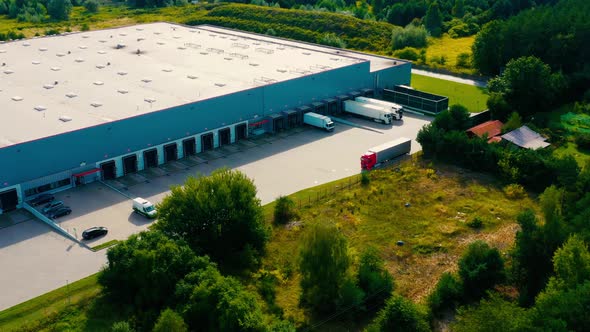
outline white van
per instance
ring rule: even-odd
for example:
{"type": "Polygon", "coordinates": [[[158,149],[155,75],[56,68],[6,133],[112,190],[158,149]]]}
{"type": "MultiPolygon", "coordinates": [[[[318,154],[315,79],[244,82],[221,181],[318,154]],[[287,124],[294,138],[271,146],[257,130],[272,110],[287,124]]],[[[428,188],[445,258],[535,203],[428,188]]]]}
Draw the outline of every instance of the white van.
{"type": "Polygon", "coordinates": [[[152,203],[142,198],[138,197],[138,198],[133,199],[133,210],[138,213],[143,215],[149,218],[155,218],[157,214],[157,211],[152,203]]]}

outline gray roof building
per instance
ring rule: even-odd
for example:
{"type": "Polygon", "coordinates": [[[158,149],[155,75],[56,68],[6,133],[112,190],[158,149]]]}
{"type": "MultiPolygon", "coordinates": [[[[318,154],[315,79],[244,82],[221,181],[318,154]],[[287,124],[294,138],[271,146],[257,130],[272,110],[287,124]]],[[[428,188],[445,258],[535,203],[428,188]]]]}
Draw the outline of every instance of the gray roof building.
{"type": "Polygon", "coordinates": [[[538,133],[525,126],[519,128],[500,136],[504,139],[518,146],[523,148],[534,149],[544,148],[550,145],[550,143],[546,142],[546,138],[545,138],[538,133]]]}

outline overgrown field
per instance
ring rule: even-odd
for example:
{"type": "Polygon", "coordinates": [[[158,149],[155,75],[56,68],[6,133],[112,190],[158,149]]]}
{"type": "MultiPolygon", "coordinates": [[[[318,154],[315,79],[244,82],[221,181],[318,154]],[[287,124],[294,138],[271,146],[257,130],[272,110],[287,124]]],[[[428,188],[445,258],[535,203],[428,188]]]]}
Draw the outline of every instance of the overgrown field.
{"type": "MultiPolygon", "coordinates": [[[[351,251],[356,256],[370,245],[377,247],[394,277],[397,291],[417,302],[422,302],[432,289],[443,272],[456,270],[459,257],[468,244],[480,238],[506,253],[512,244],[517,227],[515,220],[517,213],[526,207],[536,207],[531,198],[511,199],[506,196],[499,184],[492,179],[481,174],[439,166],[422,166],[409,164],[398,169],[372,171],[370,184],[365,187],[359,185],[333,194],[319,204],[301,210],[300,221],[283,228],[276,228],[263,263],[263,269],[277,275],[282,282],[277,289],[276,303],[284,309],[285,315],[300,323],[305,322],[315,324],[298,305],[299,281],[297,270],[299,246],[298,242],[305,225],[312,222],[329,222],[337,224],[348,237],[351,251]],[[476,217],[483,221],[481,229],[468,226],[476,217]],[[397,241],[404,241],[404,246],[398,246],[397,241]]],[[[328,324],[321,329],[338,331],[348,328],[356,329],[354,324],[344,327],[339,323],[334,325],[328,324]]],[[[300,195],[304,202],[306,195],[300,195]]]]}
{"type": "Polygon", "coordinates": [[[471,112],[479,112],[487,109],[487,104],[488,95],[486,89],[474,86],[445,80],[433,77],[425,76],[416,74],[412,74],[411,85],[414,89],[449,97],[449,106],[455,104],[460,104],[466,107],[471,112]]]}
{"type": "Polygon", "coordinates": [[[475,36],[464,37],[460,38],[451,38],[448,34],[444,34],[441,38],[429,38],[426,50],[426,65],[435,68],[442,68],[461,73],[474,74],[475,70],[471,67],[465,68],[456,65],[459,54],[464,53],[469,55],[469,59],[466,65],[470,65],[472,52],[471,48],[475,40],[475,36]]]}

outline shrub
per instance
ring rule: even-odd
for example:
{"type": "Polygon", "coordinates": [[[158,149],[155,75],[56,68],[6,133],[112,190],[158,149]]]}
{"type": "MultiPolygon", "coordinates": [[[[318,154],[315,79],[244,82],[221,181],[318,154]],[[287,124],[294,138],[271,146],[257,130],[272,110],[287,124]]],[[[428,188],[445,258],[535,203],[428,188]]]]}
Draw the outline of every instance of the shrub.
{"type": "Polygon", "coordinates": [[[468,249],[463,255],[459,262],[459,274],[463,283],[465,297],[470,300],[475,300],[481,298],[485,293],[499,282],[503,280],[504,276],[504,261],[496,248],[492,248],[486,243],[482,241],[475,241],[469,245],[468,249]]]}
{"type": "Polygon", "coordinates": [[[384,266],[384,262],[379,253],[374,247],[370,247],[365,250],[361,256],[358,274],[359,286],[365,293],[367,297],[367,304],[374,304],[381,305],[386,299],[390,297],[394,287],[393,278],[384,266]]]}
{"type": "Polygon", "coordinates": [[[417,61],[418,60],[420,56],[418,50],[412,47],[405,47],[405,48],[398,50],[393,53],[394,57],[413,61],[417,61]]]}
{"type": "Polygon", "coordinates": [[[443,273],[436,286],[435,289],[428,298],[428,304],[431,311],[434,315],[440,317],[445,309],[452,310],[459,304],[462,298],[463,294],[462,286],[457,277],[450,273],[443,273]]]}
{"type": "Polygon", "coordinates": [[[121,321],[120,322],[116,322],[112,325],[111,330],[111,332],[134,332],[134,330],[127,321],[121,321]]]}
{"type": "Polygon", "coordinates": [[[474,229],[478,229],[482,228],[484,223],[483,218],[476,216],[471,221],[467,222],[467,226],[474,229]]]}
{"type": "Polygon", "coordinates": [[[72,4],[70,0],[49,0],[47,6],[47,11],[51,18],[57,20],[68,20],[70,14],[72,10],[72,4]]]}
{"type": "Polygon", "coordinates": [[[425,47],[427,44],[427,36],[428,34],[425,28],[422,26],[409,25],[404,28],[396,28],[392,30],[392,49],[395,50],[401,49],[407,47],[417,47],[415,48],[425,47]]]}
{"type": "Polygon", "coordinates": [[[579,133],[575,138],[575,142],[579,148],[584,149],[590,149],[590,134],[583,134],[579,133]]]}
{"type": "Polygon", "coordinates": [[[367,171],[363,171],[361,174],[361,185],[364,186],[368,186],[370,183],[370,179],[369,172],[367,171]]]}
{"type": "Polygon", "coordinates": [[[526,192],[523,186],[519,184],[509,184],[503,188],[503,190],[506,196],[511,199],[520,199],[525,197],[526,196],[526,192]]]}
{"type": "Polygon", "coordinates": [[[165,309],[160,315],[153,329],[153,332],[185,332],[188,330],[186,324],[183,319],[179,314],[174,311],[170,309],[165,309]]]}
{"type": "Polygon", "coordinates": [[[60,33],[59,29],[50,29],[48,30],[47,30],[43,33],[47,36],[52,35],[56,35],[60,34],[60,33]]]}
{"type": "Polygon", "coordinates": [[[320,44],[341,48],[345,48],[346,47],[346,43],[339,37],[334,33],[325,33],[319,41],[320,44]]]}
{"type": "Polygon", "coordinates": [[[84,6],[87,12],[91,13],[95,13],[98,12],[99,8],[99,2],[96,0],[87,0],[84,2],[84,6]]]}
{"type": "Polygon", "coordinates": [[[297,210],[296,212],[295,204],[292,199],[286,196],[278,196],[280,197],[276,200],[276,204],[274,210],[274,222],[278,224],[284,224],[298,217],[297,210]]]}
{"type": "Polygon", "coordinates": [[[90,29],[88,24],[87,23],[83,23],[81,26],[81,31],[89,31],[90,29]]]}
{"type": "Polygon", "coordinates": [[[460,68],[471,68],[471,64],[470,55],[467,53],[461,53],[457,55],[456,66],[460,68]]]}
{"type": "Polygon", "coordinates": [[[379,312],[374,322],[367,330],[369,332],[394,331],[416,331],[414,332],[430,331],[428,323],[426,319],[426,315],[417,305],[401,296],[396,294],[394,294],[391,298],[387,300],[386,306],[379,312]]]}

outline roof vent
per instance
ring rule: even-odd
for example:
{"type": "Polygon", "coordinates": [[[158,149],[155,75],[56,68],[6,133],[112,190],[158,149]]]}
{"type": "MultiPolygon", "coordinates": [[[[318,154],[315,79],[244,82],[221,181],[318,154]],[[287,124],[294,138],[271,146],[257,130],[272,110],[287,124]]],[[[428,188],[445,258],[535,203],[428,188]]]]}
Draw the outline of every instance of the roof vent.
{"type": "Polygon", "coordinates": [[[96,108],[97,108],[103,105],[102,103],[98,102],[92,102],[90,105],[96,108]]]}
{"type": "Polygon", "coordinates": [[[208,52],[200,52],[201,55],[208,55],[208,52]]]}
{"type": "Polygon", "coordinates": [[[127,36],[127,34],[125,33],[121,33],[118,35],[123,36],[127,36]]]}
{"type": "Polygon", "coordinates": [[[118,43],[115,47],[117,49],[121,49],[126,47],[126,45],[122,43],[118,43]]]}
{"type": "Polygon", "coordinates": [[[174,39],[179,39],[182,37],[178,36],[173,36],[174,39]]]}
{"type": "Polygon", "coordinates": [[[277,73],[278,72],[284,73],[288,71],[285,69],[277,69],[277,73]]]}
{"type": "Polygon", "coordinates": [[[48,50],[47,48],[43,47],[42,47],[38,49],[40,50],[38,51],[44,52],[48,50]]]}
{"type": "Polygon", "coordinates": [[[78,58],[74,60],[76,61],[74,62],[82,63],[80,62],[84,62],[84,59],[80,58],[78,58]]]}
{"type": "Polygon", "coordinates": [[[5,74],[11,74],[15,72],[9,69],[7,69],[5,70],[4,71],[5,74]]]}
{"type": "Polygon", "coordinates": [[[59,120],[63,122],[68,122],[72,120],[72,118],[68,116],[61,116],[60,115],[59,120]]]}
{"type": "Polygon", "coordinates": [[[118,89],[117,92],[121,94],[126,94],[130,91],[123,89],[118,89]]]}
{"type": "Polygon", "coordinates": [[[3,49],[0,49],[0,53],[6,53],[7,51],[3,49]]]}
{"type": "Polygon", "coordinates": [[[37,65],[41,63],[40,61],[34,60],[33,59],[32,64],[37,65]]]}
{"type": "Polygon", "coordinates": [[[107,41],[108,40],[100,39],[99,42],[102,43],[106,43],[107,41]]]}
{"type": "Polygon", "coordinates": [[[227,84],[221,83],[215,83],[216,86],[221,87],[225,86],[227,84]]]}
{"type": "Polygon", "coordinates": [[[79,48],[82,49],[87,49],[87,46],[85,45],[80,45],[79,48]]]}
{"type": "Polygon", "coordinates": [[[118,71],[117,74],[121,76],[123,76],[127,75],[127,72],[123,71],[118,71]]]}
{"type": "Polygon", "coordinates": [[[26,47],[30,46],[30,43],[28,42],[24,42],[22,45],[26,47]]]}
{"type": "Polygon", "coordinates": [[[77,94],[72,92],[68,92],[70,93],[66,93],[66,95],[68,98],[72,98],[77,97],[77,94]]]}
{"type": "Polygon", "coordinates": [[[57,53],[56,56],[61,57],[65,56],[65,53],[57,53]]]}
{"type": "Polygon", "coordinates": [[[161,70],[164,72],[167,72],[168,73],[173,71],[173,69],[169,68],[165,68],[161,70]]]}
{"type": "Polygon", "coordinates": [[[157,100],[153,98],[146,98],[143,100],[151,104],[152,103],[153,103],[157,100]]]}
{"type": "Polygon", "coordinates": [[[303,55],[311,55],[311,53],[309,52],[302,52],[303,55]]]}
{"type": "Polygon", "coordinates": [[[332,58],[334,57],[330,58],[330,60],[334,61],[338,61],[341,59],[337,58],[332,58]]]}
{"type": "Polygon", "coordinates": [[[51,67],[51,70],[54,71],[59,71],[62,69],[59,67],[51,67]]]}
{"type": "Polygon", "coordinates": [[[165,45],[165,42],[160,42],[162,41],[156,43],[159,45],[165,45]]]}
{"type": "Polygon", "coordinates": [[[43,85],[44,88],[49,90],[50,89],[54,88],[56,86],[53,84],[47,84],[43,85]]]}
{"type": "Polygon", "coordinates": [[[192,79],[194,79],[192,80],[199,78],[197,76],[193,75],[189,75],[191,74],[187,75],[187,78],[192,79]]]}
{"type": "Polygon", "coordinates": [[[12,99],[14,101],[22,101],[23,99],[23,97],[19,96],[13,96],[12,99]]]}
{"type": "Polygon", "coordinates": [[[35,107],[34,106],[34,110],[39,111],[45,111],[47,108],[44,106],[39,105],[35,107]]]}
{"type": "Polygon", "coordinates": [[[157,31],[152,33],[156,34],[154,35],[159,35],[162,33],[157,31]]]}
{"type": "Polygon", "coordinates": [[[87,35],[82,35],[82,38],[86,39],[90,37],[87,35]]]}
{"type": "Polygon", "coordinates": [[[176,47],[180,50],[184,50],[187,48],[183,46],[178,46],[180,47],[176,47]]]}
{"type": "Polygon", "coordinates": [[[250,66],[254,66],[255,67],[260,65],[257,63],[249,63],[250,66]]]}
{"type": "Polygon", "coordinates": [[[100,64],[95,66],[97,67],[95,68],[101,69],[105,68],[105,65],[100,64]]]}
{"type": "Polygon", "coordinates": [[[145,29],[141,28],[136,28],[137,31],[142,31],[145,29]]]}
{"type": "Polygon", "coordinates": [[[100,54],[106,54],[106,51],[102,50],[101,50],[96,53],[100,54]]]}
{"type": "Polygon", "coordinates": [[[152,80],[148,78],[145,78],[141,80],[142,82],[147,83],[151,82],[152,80]]]}
{"type": "Polygon", "coordinates": [[[96,81],[92,83],[95,85],[100,86],[104,85],[104,82],[100,81],[96,81]]]}
{"type": "Polygon", "coordinates": [[[232,58],[228,57],[223,58],[226,60],[232,60],[232,58]]]}

